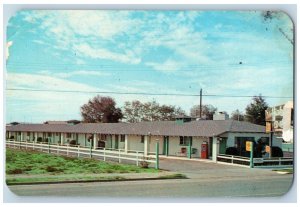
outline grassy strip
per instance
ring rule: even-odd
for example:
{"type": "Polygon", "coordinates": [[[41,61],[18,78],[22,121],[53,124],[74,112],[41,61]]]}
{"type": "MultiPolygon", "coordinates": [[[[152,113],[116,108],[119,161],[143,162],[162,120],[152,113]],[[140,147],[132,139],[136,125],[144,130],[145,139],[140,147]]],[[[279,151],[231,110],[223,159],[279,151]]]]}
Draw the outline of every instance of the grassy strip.
{"type": "Polygon", "coordinates": [[[188,178],[185,175],[181,174],[173,174],[155,177],[145,177],[127,178],[123,176],[103,176],[103,174],[101,175],[62,175],[58,176],[52,175],[53,176],[32,177],[23,177],[11,176],[6,179],[7,186],[8,185],[29,184],[40,184],[57,183],[72,182],[76,183],[77,182],[87,182],[91,181],[95,182],[100,181],[114,181],[135,180],[145,180],[166,179],[184,179],[188,178]]]}
{"type": "Polygon", "coordinates": [[[60,155],[58,156],[51,154],[42,153],[34,151],[12,149],[6,148],[6,175],[14,175],[18,174],[25,175],[50,174],[56,175],[67,174],[87,174],[110,173],[144,173],[142,172],[151,173],[156,173],[160,171],[152,168],[143,168],[133,165],[128,165],[109,162],[100,161],[95,159],[85,158],[78,158],[62,156],[60,155]]]}
{"type": "Polygon", "coordinates": [[[176,174],[175,174],[160,176],[157,178],[161,179],[186,179],[187,178],[186,175],[178,173],[176,174]]]}
{"type": "Polygon", "coordinates": [[[291,168],[288,168],[284,169],[273,169],[273,171],[286,173],[287,174],[293,174],[293,169],[291,168]]]}
{"type": "Polygon", "coordinates": [[[26,183],[35,183],[62,182],[70,181],[74,182],[81,181],[95,181],[114,180],[124,180],[125,178],[121,176],[90,176],[92,175],[86,176],[81,176],[74,175],[70,176],[55,176],[37,177],[22,177],[18,178],[18,177],[11,178],[7,178],[6,181],[7,185],[19,184],[26,183]]]}

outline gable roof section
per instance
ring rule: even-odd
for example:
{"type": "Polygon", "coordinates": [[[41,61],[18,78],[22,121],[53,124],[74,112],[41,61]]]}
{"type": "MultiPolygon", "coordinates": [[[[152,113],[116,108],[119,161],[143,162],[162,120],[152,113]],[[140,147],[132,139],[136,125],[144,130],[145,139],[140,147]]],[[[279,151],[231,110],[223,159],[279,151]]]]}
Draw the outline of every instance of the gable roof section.
{"type": "Polygon", "coordinates": [[[90,133],[113,134],[122,134],[145,135],[152,134],[150,135],[181,136],[206,136],[208,137],[217,136],[226,132],[264,133],[266,127],[246,122],[242,122],[231,120],[200,120],[198,121],[194,121],[178,124],[174,121],[143,122],[135,123],[80,123],[76,125],[60,124],[23,124],[8,126],[6,126],[7,131],[14,131],[37,132],[51,132],[74,133],[90,133]]]}

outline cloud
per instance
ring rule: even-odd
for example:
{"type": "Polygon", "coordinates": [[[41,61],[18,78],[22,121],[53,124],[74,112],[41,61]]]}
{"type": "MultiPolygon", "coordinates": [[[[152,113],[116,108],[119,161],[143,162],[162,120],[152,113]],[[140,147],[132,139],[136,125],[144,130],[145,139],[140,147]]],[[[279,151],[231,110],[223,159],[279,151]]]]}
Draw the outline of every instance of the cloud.
{"type": "Polygon", "coordinates": [[[176,71],[180,69],[182,65],[182,63],[176,61],[171,59],[167,59],[166,61],[162,63],[152,62],[146,62],[145,65],[148,66],[149,66],[155,69],[155,70],[168,73],[169,72],[176,71]]]}
{"type": "Polygon", "coordinates": [[[142,61],[138,58],[134,57],[133,53],[129,52],[131,51],[126,51],[126,53],[125,54],[119,53],[115,53],[110,51],[106,49],[100,48],[92,48],[90,45],[86,44],[79,44],[81,45],[76,45],[72,48],[77,52],[85,56],[90,57],[94,59],[103,59],[112,60],[118,62],[124,63],[137,64],[141,62],[142,61]]]}
{"type": "Polygon", "coordinates": [[[52,76],[60,78],[68,78],[74,76],[99,76],[101,77],[106,76],[110,76],[111,74],[107,72],[98,71],[88,70],[79,70],[67,72],[61,73],[62,72],[56,73],[54,73],[48,70],[38,71],[39,74],[52,76]]]}
{"type": "Polygon", "coordinates": [[[95,59],[102,59],[111,60],[117,62],[132,64],[137,64],[141,61],[135,54],[131,47],[123,48],[121,52],[116,52],[106,46],[106,42],[114,41],[116,37],[121,36],[124,34],[134,34],[135,29],[139,23],[139,21],[129,18],[129,12],[123,11],[94,11],[90,10],[86,11],[66,11],[39,11],[27,11],[22,13],[24,22],[25,21],[35,24],[35,29],[40,28],[45,33],[44,41],[54,40],[56,42],[55,47],[56,49],[73,52],[78,52],[83,56],[95,59]]]}

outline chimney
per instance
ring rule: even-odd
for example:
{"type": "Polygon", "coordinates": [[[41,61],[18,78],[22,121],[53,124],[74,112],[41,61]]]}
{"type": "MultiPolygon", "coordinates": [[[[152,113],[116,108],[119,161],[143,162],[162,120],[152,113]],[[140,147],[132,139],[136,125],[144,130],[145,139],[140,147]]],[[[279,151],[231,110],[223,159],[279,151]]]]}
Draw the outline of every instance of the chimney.
{"type": "Polygon", "coordinates": [[[228,116],[227,112],[223,111],[224,112],[215,112],[215,114],[213,116],[213,120],[229,120],[229,114],[228,116]]]}

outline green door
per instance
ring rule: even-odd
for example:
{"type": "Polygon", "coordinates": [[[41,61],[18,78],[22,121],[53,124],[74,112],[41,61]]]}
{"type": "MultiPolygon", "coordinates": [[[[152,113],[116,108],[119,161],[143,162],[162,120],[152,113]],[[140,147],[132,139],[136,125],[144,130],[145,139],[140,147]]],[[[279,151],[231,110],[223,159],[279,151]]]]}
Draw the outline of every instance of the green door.
{"type": "Polygon", "coordinates": [[[116,149],[120,148],[118,147],[119,141],[119,135],[115,135],[115,149],[116,149]]]}
{"type": "Polygon", "coordinates": [[[168,156],[169,150],[169,137],[168,136],[164,136],[163,147],[163,154],[167,156],[168,156]]]}
{"type": "Polygon", "coordinates": [[[219,154],[225,154],[226,150],[226,145],[227,139],[226,138],[222,138],[222,140],[220,142],[219,150],[219,154]]]}

